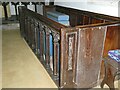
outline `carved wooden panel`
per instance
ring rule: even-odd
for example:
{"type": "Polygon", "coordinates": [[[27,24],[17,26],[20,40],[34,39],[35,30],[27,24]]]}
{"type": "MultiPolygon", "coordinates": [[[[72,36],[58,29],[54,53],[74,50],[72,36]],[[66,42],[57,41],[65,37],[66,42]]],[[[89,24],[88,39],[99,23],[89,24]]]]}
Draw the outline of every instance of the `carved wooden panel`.
{"type": "Polygon", "coordinates": [[[100,65],[102,58],[104,44],[106,33],[107,28],[105,27],[96,27],[92,28],[88,28],[66,29],[62,30],[61,43],[61,79],[60,77],[61,82],[61,86],[66,87],[72,87],[87,88],[91,87],[95,85],[98,79],[100,70],[100,65]]]}
{"type": "MultiPolygon", "coordinates": [[[[58,76],[57,79],[52,76],[54,79],[58,80],[59,77],[60,88],[61,87],[68,87],[75,88],[73,87],[86,88],[93,87],[96,83],[99,77],[101,60],[103,52],[103,48],[105,56],[109,50],[112,49],[120,48],[120,43],[116,41],[118,41],[120,37],[120,25],[119,27],[113,26],[107,26],[108,24],[112,25],[113,21],[117,21],[113,23],[119,24],[120,19],[118,18],[105,15],[98,14],[90,12],[84,11],[68,8],[56,6],[48,6],[48,9],[45,10],[55,10],[55,7],[60,11],[70,15],[72,26],[75,26],[74,28],[68,27],[67,27],[47,18],[43,16],[25,8],[21,8],[20,13],[20,21],[21,35],[23,35],[26,40],[27,41],[31,43],[31,47],[35,50],[39,47],[40,51],[40,61],[42,61],[43,65],[49,64],[49,49],[50,51],[49,44],[49,34],[52,34],[53,42],[53,69],[52,74],[58,76]],[[39,39],[40,46],[37,45],[39,39]],[[81,24],[81,26],[77,26],[75,25],[81,24]],[[108,30],[107,35],[106,34],[106,30],[108,30]],[[99,23],[103,22],[102,23],[104,24],[97,24],[99,23]],[[104,40],[105,42],[105,47],[104,44],[104,40]],[[106,38],[105,40],[105,36],[107,36],[106,38]],[[37,34],[39,33],[40,35],[37,34]]],[[[48,73],[49,71],[51,75],[51,73],[49,70],[48,73]]]]}
{"type": "Polygon", "coordinates": [[[76,73],[76,68],[77,56],[78,40],[78,32],[80,32],[76,29],[63,29],[61,33],[62,34],[61,37],[61,48],[60,46],[61,50],[61,62],[60,60],[61,64],[61,75],[60,80],[61,82],[60,81],[61,86],[70,87],[74,86],[76,82],[76,77],[75,79],[76,73]]]}
{"type": "Polygon", "coordinates": [[[60,35],[57,33],[56,32],[52,32],[53,36],[53,74],[55,75],[59,75],[59,56],[60,52],[59,49],[59,45],[60,35]]]}

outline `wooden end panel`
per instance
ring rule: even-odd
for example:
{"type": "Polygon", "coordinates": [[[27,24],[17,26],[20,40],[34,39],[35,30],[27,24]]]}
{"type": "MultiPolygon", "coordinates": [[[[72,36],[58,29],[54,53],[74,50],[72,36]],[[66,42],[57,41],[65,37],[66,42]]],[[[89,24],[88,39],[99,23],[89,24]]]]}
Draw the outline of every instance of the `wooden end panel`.
{"type": "Polygon", "coordinates": [[[102,57],[103,52],[104,42],[106,34],[107,28],[105,27],[92,27],[90,28],[73,28],[71,29],[69,28],[61,30],[61,59],[60,57],[61,66],[60,79],[60,83],[61,87],[71,87],[84,88],[88,88],[93,87],[96,83],[99,77],[100,73],[100,69],[102,57]]]}
{"type": "Polygon", "coordinates": [[[77,67],[77,71],[76,80],[77,80],[76,82],[78,87],[83,88],[90,88],[96,85],[97,82],[100,74],[100,69],[102,57],[103,51],[104,42],[107,28],[105,27],[92,27],[94,28],[89,28],[81,29],[79,32],[79,39],[78,44],[79,42],[78,52],[77,67]]]}

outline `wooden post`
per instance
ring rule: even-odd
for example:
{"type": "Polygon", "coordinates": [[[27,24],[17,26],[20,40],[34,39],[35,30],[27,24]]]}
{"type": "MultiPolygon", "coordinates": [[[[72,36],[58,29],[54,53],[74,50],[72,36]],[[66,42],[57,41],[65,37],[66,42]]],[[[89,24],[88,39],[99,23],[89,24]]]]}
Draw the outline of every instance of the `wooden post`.
{"type": "Polygon", "coordinates": [[[35,21],[35,54],[38,54],[38,23],[39,22],[35,21]]]}
{"type": "Polygon", "coordinates": [[[43,38],[44,34],[43,36],[44,33],[43,26],[40,22],[39,24],[39,28],[40,34],[40,60],[41,60],[45,59],[43,58],[44,52],[44,43],[43,38]]]}
{"type": "Polygon", "coordinates": [[[25,10],[26,10],[24,6],[19,6],[18,9],[19,13],[19,17],[20,27],[20,32],[22,37],[25,37],[25,10]]]}
{"type": "Polygon", "coordinates": [[[30,46],[30,40],[31,42],[30,36],[31,38],[30,31],[30,19],[32,18],[28,17],[27,23],[28,23],[27,27],[28,31],[28,43],[30,46]]]}
{"type": "Polygon", "coordinates": [[[54,48],[54,52],[53,65],[53,73],[54,75],[58,75],[58,71],[59,59],[59,42],[60,38],[59,34],[53,33],[53,40],[54,48]]]}
{"type": "Polygon", "coordinates": [[[3,2],[2,5],[4,9],[5,19],[6,20],[8,20],[8,16],[7,9],[7,5],[10,3],[8,2],[3,2]]]}
{"type": "Polygon", "coordinates": [[[51,32],[49,28],[46,27],[45,29],[46,35],[46,65],[48,66],[50,62],[50,52],[49,54],[50,48],[50,42],[49,44],[50,40],[50,32],[51,32]]]}

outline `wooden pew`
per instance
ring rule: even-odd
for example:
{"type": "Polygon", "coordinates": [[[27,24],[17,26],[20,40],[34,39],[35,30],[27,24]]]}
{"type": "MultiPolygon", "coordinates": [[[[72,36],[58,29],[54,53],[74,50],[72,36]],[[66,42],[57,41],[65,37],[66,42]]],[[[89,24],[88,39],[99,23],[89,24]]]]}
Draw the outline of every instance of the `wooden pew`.
{"type": "Polygon", "coordinates": [[[58,6],[44,6],[44,14],[43,16],[32,11],[24,7],[19,7],[20,19],[21,34],[29,44],[35,54],[39,51],[40,51],[37,56],[44,66],[50,75],[51,77],[60,88],[91,88],[97,85],[97,82],[99,82],[101,65],[102,61],[102,57],[106,56],[108,51],[108,50],[118,48],[120,48],[120,45],[118,45],[118,41],[120,33],[120,18],[96,13],[79,10],[75,9],[58,6]],[[70,26],[66,26],[59,23],[46,17],[46,12],[49,11],[55,11],[53,10],[69,15],[70,19],[70,26]],[[50,58],[50,35],[52,35],[53,51],[52,61],[50,58]],[[51,69],[50,64],[51,60],[53,65],[53,70],[51,69]]]}

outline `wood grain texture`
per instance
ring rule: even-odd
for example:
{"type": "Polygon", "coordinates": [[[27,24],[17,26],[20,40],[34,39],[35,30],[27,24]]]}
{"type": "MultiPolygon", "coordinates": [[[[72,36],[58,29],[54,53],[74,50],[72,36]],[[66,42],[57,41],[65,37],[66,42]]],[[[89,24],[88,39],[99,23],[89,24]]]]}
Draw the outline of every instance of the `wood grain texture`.
{"type": "Polygon", "coordinates": [[[94,28],[90,28],[80,29],[82,28],[76,29],[66,29],[62,30],[61,35],[62,33],[61,40],[61,74],[61,78],[62,80],[61,85],[64,87],[68,87],[72,86],[77,87],[75,86],[82,88],[88,88],[94,86],[96,83],[97,82],[100,71],[100,65],[102,58],[103,50],[104,46],[104,42],[107,28],[105,27],[98,27],[94,28]],[[70,71],[69,68],[69,61],[73,63],[72,64],[70,71]],[[72,38],[72,42],[69,41],[71,40],[68,40],[72,38]],[[72,52],[69,52],[70,48],[71,49],[72,52]],[[71,45],[69,44],[70,42],[71,44],[71,45]],[[71,47],[72,45],[72,49],[71,47]],[[75,44],[72,44],[73,43],[75,44]],[[71,54],[73,55],[70,55],[71,54]],[[69,58],[70,57],[72,58],[69,58]]]}
{"type": "Polygon", "coordinates": [[[96,85],[96,82],[99,81],[100,75],[105,74],[101,72],[100,73],[100,68],[104,70],[104,62],[101,62],[103,56],[106,56],[108,51],[112,49],[115,49],[120,48],[120,44],[118,41],[120,38],[120,18],[110,16],[91,12],[74,9],[58,6],[44,6],[44,16],[41,15],[34,12],[23,7],[20,8],[20,18],[21,35],[25,38],[28,43],[32,43],[31,47],[36,50],[38,48],[37,44],[39,39],[40,41],[40,54],[39,56],[42,63],[48,71],[54,81],[57,81],[58,87],[63,88],[75,88],[73,87],[82,88],[91,88],[96,85]],[[70,26],[67,27],[46,17],[46,11],[56,10],[63,13],[68,14],[70,17],[70,26]],[[49,56],[49,49],[50,51],[49,44],[49,37],[50,33],[52,36],[53,42],[53,54],[52,58],[53,62],[53,71],[50,69],[49,64],[50,57],[49,56]],[[38,38],[38,33],[40,33],[40,35],[38,38]]]}
{"type": "Polygon", "coordinates": [[[120,40],[120,26],[109,26],[107,29],[107,31],[105,43],[104,52],[104,56],[107,56],[109,50],[118,49],[120,49],[119,38],[120,40]]]}

